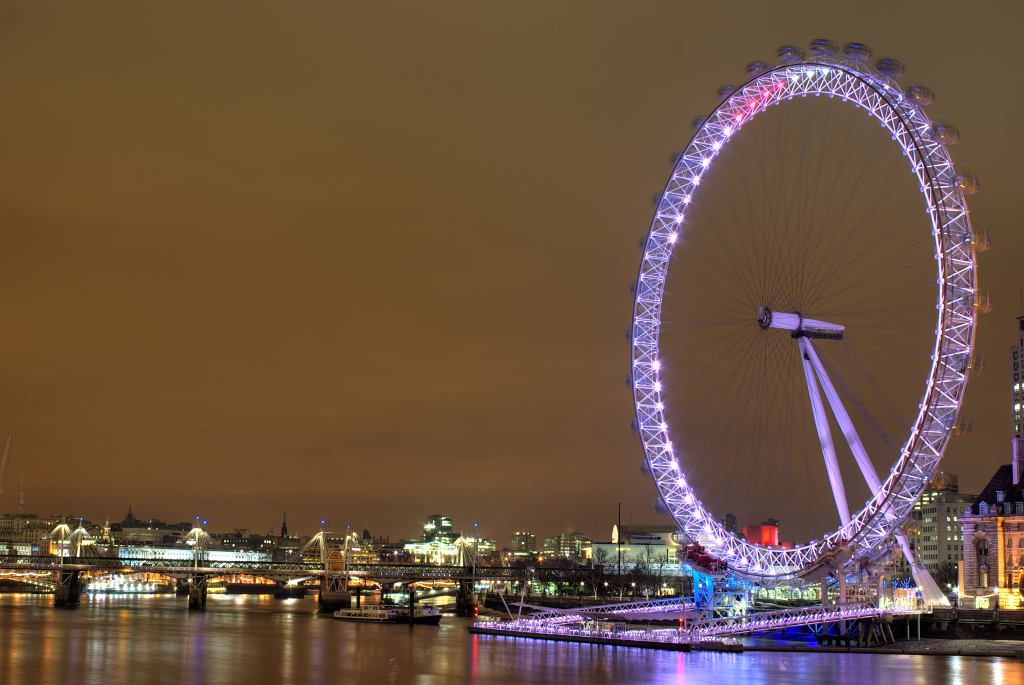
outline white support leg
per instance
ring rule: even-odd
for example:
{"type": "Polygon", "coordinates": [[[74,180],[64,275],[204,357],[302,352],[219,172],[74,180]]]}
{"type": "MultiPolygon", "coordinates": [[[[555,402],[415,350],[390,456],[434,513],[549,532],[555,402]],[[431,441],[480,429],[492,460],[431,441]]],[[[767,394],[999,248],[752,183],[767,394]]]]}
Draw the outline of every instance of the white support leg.
{"type": "Polygon", "coordinates": [[[804,338],[801,338],[799,349],[813,415],[821,446],[828,477],[840,518],[844,526],[850,522],[850,514],[843,483],[827,418],[811,362],[804,351],[804,338]]]}
{"type": "Polygon", "coordinates": [[[812,365],[818,379],[835,417],[849,445],[855,460],[872,494],[877,493],[881,488],[881,482],[851,419],[842,402],[811,342],[809,338],[800,338],[799,342],[803,352],[812,365]]]}
{"type": "MultiPolygon", "coordinates": [[[[845,409],[809,338],[800,338],[799,343],[806,360],[810,361],[836,419],[844,434],[856,462],[873,495],[879,492],[882,487],[880,479],[848,413],[845,409]]],[[[904,534],[896,532],[895,537],[909,563],[916,584],[920,587],[924,598],[931,605],[949,606],[948,599],[938,586],[927,569],[917,561],[904,534]]],[[[885,512],[886,517],[891,520],[894,516],[888,507],[885,512]]]]}

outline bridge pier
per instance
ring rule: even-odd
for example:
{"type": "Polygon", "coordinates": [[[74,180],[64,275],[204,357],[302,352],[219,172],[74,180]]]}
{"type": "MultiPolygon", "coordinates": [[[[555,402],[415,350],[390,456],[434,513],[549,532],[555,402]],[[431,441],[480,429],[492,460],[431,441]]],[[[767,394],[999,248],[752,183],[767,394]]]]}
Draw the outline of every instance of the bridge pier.
{"type": "Polygon", "coordinates": [[[456,597],[456,614],[461,617],[473,617],[477,615],[477,598],[474,589],[474,584],[472,580],[467,580],[463,579],[458,581],[458,587],[456,597]]]}
{"type": "Polygon", "coordinates": [[[208,577],[204,575],[191,576],[188,580],[188,607],[190,610],[203,611],[206,607],[208,577]]]}
{"type": "Polygon", "coordinates": [[[325,574],[322,578],[318,595],[318,613],[333,614],[335,610],[351,608],[351,594],[348,590],[346,579],[339,574],[325,574]]]}
{"type": "Polygon", "coordinates": [[[79,571],[75,570],[60,570],[58,573],[58,582],[55,589],[54,607],[76,608],[79,604],[82,588],[79,576],[79,571]]]}

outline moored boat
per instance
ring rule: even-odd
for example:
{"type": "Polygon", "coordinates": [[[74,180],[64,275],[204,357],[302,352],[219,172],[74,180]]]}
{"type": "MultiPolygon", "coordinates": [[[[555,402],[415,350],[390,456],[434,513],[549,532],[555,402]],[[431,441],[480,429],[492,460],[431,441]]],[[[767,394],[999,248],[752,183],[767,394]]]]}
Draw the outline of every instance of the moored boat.
{"type": "Polygon", "coordinates": [[[333,615],[335,619],[376,623],[410,623],[436,625],[440,624],[441,612],[437,607],[429,604],[419,604],[415,606],[411,618],[408,606],[392,605],[367,605],[360,608],[342,609],[335,611],[333,615]]]}

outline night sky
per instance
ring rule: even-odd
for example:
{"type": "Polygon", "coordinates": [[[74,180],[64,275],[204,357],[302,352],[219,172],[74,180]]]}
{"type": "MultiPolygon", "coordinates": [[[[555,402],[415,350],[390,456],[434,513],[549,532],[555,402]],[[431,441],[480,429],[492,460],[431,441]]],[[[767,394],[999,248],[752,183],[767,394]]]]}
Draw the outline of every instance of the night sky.
{"type": "MultiPolygon", "coordinates": [[[[937,91],[931,116],[956,123],[964,137],[952,155],[984,183],[971,205],[974,224],[990,233],[994,248],[981,256],[980,283],[991,292],[995,310],[980,321],[979,346],[990,366],[967,390],[973,433],[952,441],[945,465],[973,492],[1010,456],[1006,356],[1020,312],[1019,160],[1022,150],[1019,30],[1024,14],[1017,3],[926,3],[913,10],[900,3],[749,3],[757,9],[679,2],[586,2],[0,3],[0,427],[14,427],[14,444],[0,509],[15,510],[18,471],[24,468],[27,511],[120,519],[131,503],[137,515],[179,520],[202,512],[214,529],[278,527],[283,509],[293,530],[310,532],[320,517],[397,537],[414,537],[425,514],[443,512],[505,545],[513,528],[549,535],[570,526],[607,539],[620,500],[627,522],[656,522],[654,486],[642,472],[628,388],[630,293],[655,194],[668,176],[670,155],[689,140],[691,118],[714,107],[719,85],[741,80],[746,62],[773,57],[776,46],[821,37],[862,41],[907,63],[908,77],[937,91]]],[[[778,519],[801,517],[780,497],[778,519]]]]}

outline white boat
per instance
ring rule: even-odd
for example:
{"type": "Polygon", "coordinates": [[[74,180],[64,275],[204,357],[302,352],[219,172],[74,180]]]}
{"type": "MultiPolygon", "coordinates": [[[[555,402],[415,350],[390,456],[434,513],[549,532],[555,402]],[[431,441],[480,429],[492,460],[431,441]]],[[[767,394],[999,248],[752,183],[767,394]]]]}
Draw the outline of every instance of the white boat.
{"type": "MultiPolygon", "coordinates": [[[[341,620],[356,621],[375,623],[410,623],[410,614],[408,606],[392,605],[367,605],[360,608],[342,609],[338,610],[333,613],[334,618],[341,620]]],[[[411,619],[413,623],[436,625],[440,624],[441,612],[437,607],[429,604],[416,604],[411,619]]]]}

